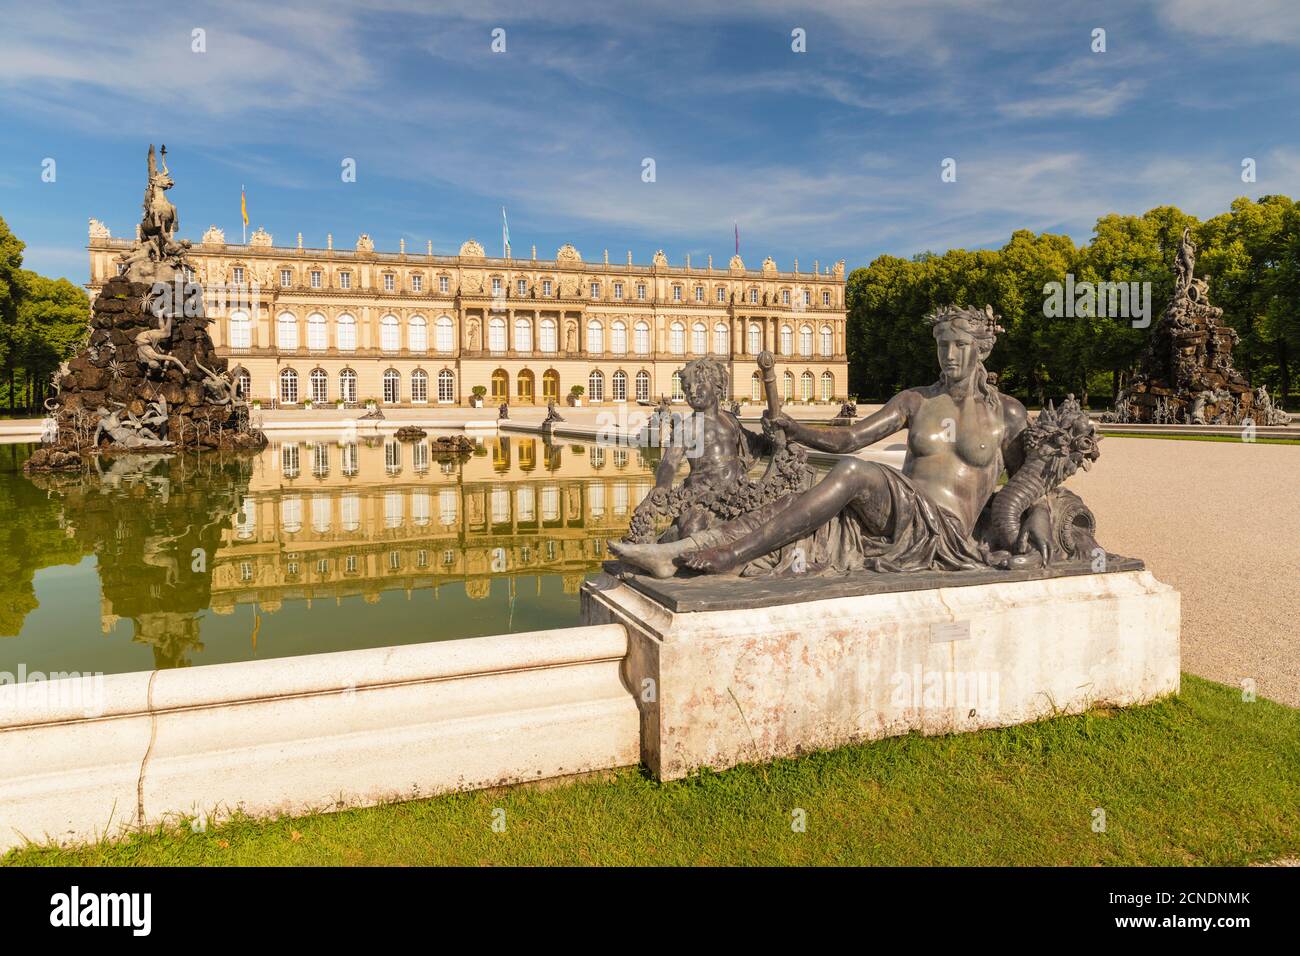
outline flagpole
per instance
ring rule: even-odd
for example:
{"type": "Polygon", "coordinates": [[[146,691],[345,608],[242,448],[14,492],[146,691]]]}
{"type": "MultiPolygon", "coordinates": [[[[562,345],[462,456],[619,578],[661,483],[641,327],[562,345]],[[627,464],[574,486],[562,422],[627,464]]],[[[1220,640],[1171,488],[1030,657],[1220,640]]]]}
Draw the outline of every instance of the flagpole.
{"type": "Polygon", "coordinates": [[[241,211],[242,231],[243,245],[247,246],[247,232],[246,209],[246,194],[245,185],[241,183],[241,211]]]}

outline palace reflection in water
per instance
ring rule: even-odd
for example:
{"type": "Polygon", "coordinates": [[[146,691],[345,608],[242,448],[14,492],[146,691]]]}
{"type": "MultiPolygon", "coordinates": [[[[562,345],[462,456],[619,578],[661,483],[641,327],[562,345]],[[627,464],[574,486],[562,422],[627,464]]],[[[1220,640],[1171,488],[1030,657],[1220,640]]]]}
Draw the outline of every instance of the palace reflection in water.
{"type": "Polygon", "coordinates": [[[351,440],[323,436],[277,441],[256,457],[123,456],[84,476],[25,476],[9,467],[0,476],[0,486],[31,526],[26,587],[4,631],[19,638],[0,641],[0,668],[126,671],[474,636],[572,625],[578,618],[578,589],[605,557],[605,539],[623,535],[634,507],[652,486],[653,452],[510,436],[488,439],[467,454],[438,453],[429,438],[414,443],[379,437],[351,440]],[[86,620],[90,601],[95,600],[99,627],[86,620]]]}

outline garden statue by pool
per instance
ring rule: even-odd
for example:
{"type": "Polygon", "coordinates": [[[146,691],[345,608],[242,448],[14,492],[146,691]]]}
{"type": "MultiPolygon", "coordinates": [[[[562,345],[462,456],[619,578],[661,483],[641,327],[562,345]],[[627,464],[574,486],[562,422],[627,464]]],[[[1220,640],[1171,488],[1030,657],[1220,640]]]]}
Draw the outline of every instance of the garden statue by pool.
{"type": "Polygon", "coordinates": [[[699,361],[688,366],[682,378],[703,434],[685,484],[674,490],[661,481],[634,518],[630,540],[611,542],[611,550],[626,564],[661,578],[684,572],[758,575],[848,572],[954,572],[995,569],[1013,570],[1089,564],[1106,557],[1095,541],[1093,515],[1076,495],[1060,487],[1064,480],[1097,460],[1099,435],[1073,397],[1030,422],[1022,403],[997,391],[984,367],[1000,329],[992,309],[948,307],[929,316],[941,370],[938,383],[901,392],[877,412],[852,425],[826,428],[800,423],[779,411],[770,355],[758,358],[771,385],[764,420],[765,441],[774,456],[766,474],[758,482],[747,475],[756,436],[738,435],[735,441],[716,439],[723,429],[708,426],[731,417],[717,410],[718,388],[699,361]],[[856,458],[842,458],[818,481],[803,461],[799,446],[835,453],[855,452],[906,428],[909,450],[902,470],[856,458]],[[653,541],[653,517],[674,516],[674,527],[653,541]],[[995,488],[1004,469],[1010,478],[999,492],[995,488]]]}
{"type": "Polygon", "coordinates": [[[187,255],[190,242],[174,238],[179,217],[164,193],[173,186],[162,147],[162,170],[150,145],[143,215],[137,241],[119,260],[123,272],[106,282],[94,303],[88,344],[55,374],[56,396],[46,404],[56,424],[51,439],[32,455],[25,466],[29,471],[81,468],[86,455],[122,449],[218,448],[257,449],[266,439],[251,425],[242,366],[230,367],[226,359],[218,356],[207,330],[203,287],[195,281],[187,255]]]}

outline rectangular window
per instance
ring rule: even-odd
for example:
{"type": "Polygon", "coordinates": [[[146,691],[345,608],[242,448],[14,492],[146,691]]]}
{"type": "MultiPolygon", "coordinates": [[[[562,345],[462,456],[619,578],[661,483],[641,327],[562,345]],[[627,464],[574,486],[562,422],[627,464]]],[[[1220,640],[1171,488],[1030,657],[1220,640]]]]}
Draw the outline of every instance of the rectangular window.
{"type": "Polygon", "coordinates": [[[395,276],[391,274],[385,274],[383,277],[383,283],[384,291],[395,291],[395,276]]]}
{"type": "Polygon", "coordinates": [[[720,303],[726,303],[726,293],[725,288],[720,286],[716,291],[716,301],[720,303]]]}
{"type": "Polygon", "coordinates": [[[791,296],[789,290],[782,290],[782,305],[789,305],[791,302],[791,296]]]}
{"type": "Polygon", "coordinates": [[[600,295],[600,285],[596,282],[592,282],[590,286],[591,294],[591,299],[599,299],[600,295]]]}
{"type": "Polygon", "coordinates": [[[644,301],[647,297],[646,286],[643,284],[638,284],[637,289],[637,296],[638,300],[644,301]]]}
{"type": "Polygon", "coordinates": [[[351,277],[349,272],[344,271],[339,273],[339,285],[340,289],[350,289],[351,277]]]}
{"type": "Polygon", "coordinates": [[[413,274],[411,277],[412,290],[417,293],[422,291],[422,274],[413,274]]]}
{"type": "Polygon", "coordinates": [[[318,270],[313,270],[310,274],[310,284],[311,288],[317,289],[321,287],[322,273],[318,270]]]}
{"type": "Polygon", "coordinates": [[[803,295],[803,303],[806,307],[811,304],[811,290],[804,290],[803,295]]]}
{"type": "Polygon", "coordinates": [[[750,293],[750,304],[758,304],[758,292],[757,288],[751,288],[750,293]]]}
{"type": "Polygon", "coordinates": [[[497,277],[492,277],[491,284],[492,292],[495,297],[500,297],[502,293],[502,283],[501,279],[497,277]]]}
{"type": "Polygon", "coordinates": [[[445,276],[439,276],[438,280],[439,284],[439,291],[444,294],[449,292],[449,277],[445,276]]]}
{"type": "Polygon", "coordinates": [[[704,287],[700,286],[697,286],[694,291],[694,300],[698,303],[703,303],[705,298],[704,293],[704,287]]]}
{"type": "Polygon", "coordinates": [[[822,291],[822,306],[830,306],[830,291],[822,291]]]}
{"type": "Polygon", "coordinates": [[[622,300],[624,295],[624,290],[623,283],[619,282],[614,282],[614,300],[622,300]]]}
{"type": "Polygon", "coordinates": [[[673,286],[673,302],[682,302],[682,288],[679,286],[673,286]]]}
{"type": "Polygon", "coordinates": [[[553,284],[551,280],[543,280],[543,289],[542,291],[544,296],[551,296],[553,284]]]}
{"type": "Polygon", "coordinates": [[[233,270],[233,281],[235,285],[242,285],[244,281],[244,269],[241,267],[235,267],[233,270]]]}
{"type": "Polygon", "coordinates": [[[292,281],[292,272],[288,269],[282,269],[280,272],[280,284],[282,288],[290,288],[292,281]]]}
{"type": "Polygon", "coordinates": [[[517,294],[520,296],[526,296],[527,292],[527,280],[521,279],[517,281],[517,294]]]}

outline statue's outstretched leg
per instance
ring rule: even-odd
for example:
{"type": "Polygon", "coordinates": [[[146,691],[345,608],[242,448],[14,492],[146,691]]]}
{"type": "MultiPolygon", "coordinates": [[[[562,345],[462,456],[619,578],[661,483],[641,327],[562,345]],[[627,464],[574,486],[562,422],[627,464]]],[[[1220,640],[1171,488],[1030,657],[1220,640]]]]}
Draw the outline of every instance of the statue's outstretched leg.
{"type": "Polygon", "coordinates": [[[864,495],[873,505],[868,512],[888,514],[888,488],[880,470],[884,466],[854,458],[838,461],[825,478],[808,491],[791,500],[773,516],[749,533],[726,544],[706,547],[677,559],[680,566],[706,573],[725,573],[810,534],[839,514],[856,498],[864,495]],[[874,507],[874,501],[883,497],[884,510],[874,507]]]}

